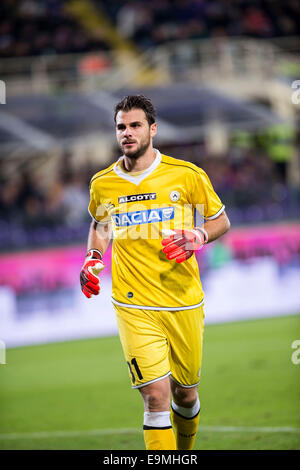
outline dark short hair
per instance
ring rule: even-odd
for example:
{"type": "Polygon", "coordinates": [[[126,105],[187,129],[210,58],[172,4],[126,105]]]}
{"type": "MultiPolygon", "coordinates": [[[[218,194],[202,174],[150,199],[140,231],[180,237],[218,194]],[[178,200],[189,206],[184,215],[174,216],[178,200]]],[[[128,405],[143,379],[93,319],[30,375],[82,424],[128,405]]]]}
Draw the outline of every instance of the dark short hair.
{"type": "Polygon", "coordinates": [[[149,125],[155,124],[156,116],[156,112],[154,107],[152,103],[149,98],[148,98],[143,95],[128,95],[123,98],[115,107],[114,120],[116,123],[116,116],[119,111],[123,111],[127,112],[133,109],[142,109],[145,113],[149,125]]]}

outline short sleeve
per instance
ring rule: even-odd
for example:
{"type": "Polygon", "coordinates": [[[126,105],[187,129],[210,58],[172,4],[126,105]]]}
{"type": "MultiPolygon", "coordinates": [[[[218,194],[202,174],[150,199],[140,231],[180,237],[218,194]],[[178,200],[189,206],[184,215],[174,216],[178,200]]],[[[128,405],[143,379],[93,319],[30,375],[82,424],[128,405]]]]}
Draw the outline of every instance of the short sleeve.
{"type": "Polygon", "coordinates": [[[107,211],[104,206],[105,205],[101,204],[101,200],[100,196],[97,191],[96,192],[93,185],[91,185],[90,188],[90,200],[88,209],[89,213],[95,222],[99,223],[103,223],[104,224],[110,222],[110,218],[107,211]]]}
{"type": "Polygon", "coordinates": [[[202,216],[207,220],[216,218],[224,211],[225,207],[221,201],[219,197],[214,190],[209,178],[207,174],[200,168],[196,167],[198,169],[193,171],[191,186],[191,200],[193,207],[199,211],[202,216]]]}

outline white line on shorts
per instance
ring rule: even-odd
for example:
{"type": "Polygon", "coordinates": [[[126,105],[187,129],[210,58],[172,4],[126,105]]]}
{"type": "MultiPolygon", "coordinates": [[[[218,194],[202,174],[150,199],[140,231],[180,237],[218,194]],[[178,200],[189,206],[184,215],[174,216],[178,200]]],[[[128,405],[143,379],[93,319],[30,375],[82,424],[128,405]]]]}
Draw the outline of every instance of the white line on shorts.
{"type": "MultiPolygon", "coordinates": [[[[132,428],[112,428],[110,429],[100,429],[84,430],[66,431],[68,430],[60,431],[50,431],[15,433],[0,434],[0,440],[31,439],[39,439],[76,437],[109,435],[118,434],[138,434],[142,432],[142,429],[132,428]]],[[[200,426],[198,430],[200,433],[204,432],[239,433],[300,433],[300,427],[268,427],[258,426],[254,427],[248,426],[200,426]]]]}

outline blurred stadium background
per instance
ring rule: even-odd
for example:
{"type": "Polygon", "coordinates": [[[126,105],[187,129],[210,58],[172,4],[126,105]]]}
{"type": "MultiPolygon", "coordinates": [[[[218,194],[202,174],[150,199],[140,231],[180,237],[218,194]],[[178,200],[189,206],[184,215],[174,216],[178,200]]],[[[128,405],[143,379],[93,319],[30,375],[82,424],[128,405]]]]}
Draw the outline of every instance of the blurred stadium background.
{"type": "Polygon", "coordinates": [[[90,220],[87,210],[89,199],[88,186],[91,175],[112,163],[120,155],[115,143],[113,112],[114,104],[126,94],[142,93],[150,97],[157,108],[159,131],[154,144],[164,153],[196,163],[206,171],[225,205],[232,227],[228,234],[199,253],[198,261],[206,298],[207,351],[201,385],[206,402],[202,433],[197,442],[197,448],[300,448],[300,367],[291,362],[292,342],[300,338],[300,135],[299,131],[300,111],[300,32],[299,28],[300,4],[297,0],[276,1],[272,0],[154,0],[150,2],[111,0],[2,0],[0,7],[0,79],[5,85],[6,95],[0,98],[0,339],[6,346],[6,365],[0,365],[0,448],[143,448],[142,435],[137,433],[138,410],[142,414],[137,392],[131,392],[110,299],[110,248],[106,254],[101,296],[88,300],[80,293],[79,273],[86,250],[86,241],[90,220]],[[242,430],[251,424],[252,439],[242,430]],[[244,399],[234,404],[239,392],[244,399]]]}

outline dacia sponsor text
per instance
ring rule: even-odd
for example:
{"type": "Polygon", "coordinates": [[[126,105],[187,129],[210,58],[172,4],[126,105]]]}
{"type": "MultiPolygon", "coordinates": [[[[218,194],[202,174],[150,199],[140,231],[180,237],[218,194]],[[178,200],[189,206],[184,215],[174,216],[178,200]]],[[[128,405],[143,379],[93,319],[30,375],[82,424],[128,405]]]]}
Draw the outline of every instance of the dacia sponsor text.
{"type": "Polygon", "coordinates": [[[116,227],[126,227],[134,225],[148,224],[150,223],[161,222],[174,219],[175,210],[173,206],[167,207],[136,211],[111,215],[116,227]]]}

